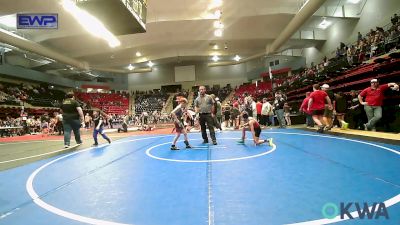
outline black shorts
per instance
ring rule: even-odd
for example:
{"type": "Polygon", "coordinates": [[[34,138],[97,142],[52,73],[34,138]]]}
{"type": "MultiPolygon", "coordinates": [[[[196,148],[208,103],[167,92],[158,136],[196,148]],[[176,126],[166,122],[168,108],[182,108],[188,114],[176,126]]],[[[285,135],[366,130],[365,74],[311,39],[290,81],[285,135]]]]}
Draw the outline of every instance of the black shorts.
{"type": "Polygon", "coordinates": [[[254,128],[255,135],[256,137],[260,137],[261,129],[260,127],[256,127],[258,128],[254,128]]]}
{"type": "Polygon", "coordinates": [[[321,109],[323,110],[314,110],[312,114],[312,115],[323,116],[325,111],[325,109],[321,109]]]}
{"type": "Polygon", "coordinates": [[[326,105],[323,116],[326,117],[332,118],[333,116],[333,110],[330,110],[326,105]]]}

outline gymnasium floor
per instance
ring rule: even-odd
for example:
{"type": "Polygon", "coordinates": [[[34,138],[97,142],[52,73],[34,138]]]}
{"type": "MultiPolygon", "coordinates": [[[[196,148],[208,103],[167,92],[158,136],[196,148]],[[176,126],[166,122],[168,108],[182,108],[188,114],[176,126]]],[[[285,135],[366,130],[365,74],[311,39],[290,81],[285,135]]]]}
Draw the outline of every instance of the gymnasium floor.
{"type": "MultiPolygon", "coordinates": [[[[250,139],[243,145],[236,143],[242,133],[235,131],[225,131],[217,134],[218,146],[203,144],[199,133],[189,134],[194,150],[169,151],[172,135],[155,135],[129,136],[95,148],[83,148],[0,172],[0,224],[11,225],[31,225],[56,224],[61,225],[84,224],[186,225],[264,225],[305,223],[303,224],[400,224],[400,146],[351,139],[295,129],[271,129],[262,131],[262,138],[274,138],[274,146],[254,146],[250,139]],[[322,208],[328,204],[339,206],[350,202],[370,205],[384,201],[389,218],[382,216],[376,219],[359,218],[354,203],[349,209],[354,219],[339,221],[340,213],[335,219],[325,219],[326,214],[335,215],[334,206],[323,212],[322,208]]],[[[56,148],[53,143],[46,148],[56,148]]],[[[179,146],[184,146],[181,139],[179,146]]]]}

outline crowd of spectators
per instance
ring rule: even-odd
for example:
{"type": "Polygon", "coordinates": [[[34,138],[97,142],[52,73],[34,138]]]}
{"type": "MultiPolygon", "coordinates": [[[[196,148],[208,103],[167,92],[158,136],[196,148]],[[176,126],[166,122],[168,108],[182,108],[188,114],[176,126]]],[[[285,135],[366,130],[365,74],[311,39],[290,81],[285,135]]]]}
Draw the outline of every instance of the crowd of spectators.
{"type": "Polygon", "coordinates": [[[60,90],[54,89],[54,86],[47,84],[36,85],[24,84],[25,83],[17,84],[4,82],[0,82],[0,104],[7,105],[22,105],[26,102],[34,106],[51,107],[58,107],[65,96],[65,92],[60,90]]]}
{"type": "Polygon", "coordinates": [[[123,115],[127,113],[129,109],[129,93],[124,92],[120,93],[95,93],[75,92],[76,98],[81,104],[83,109],[90,109],[94,107],[99,109],[106,113],[110,114],[114,114],[123,115]]]}
{"type": "Polygon", "coordinates": [[[342,72],[348,69],[359,65],[365,61],[377,56],[396,50],[400,49],[400,25],[399,16],[396,14],[392,17],[390,26],[385,30],[381,27],[376,27],[376,29],[371,29],[368,33],[363,36],[359,31],[358,33],[357,42],[352,44],[347,45],[342,42],[336,50],[335,58],[328,59],[326,56],[318,65],[311,64],[310,68],[301,69],[292,73],[282,84],[278,84],[276,90],[280,90],[287,92],[316,83],[324,81],[330,78],[338,76],[342,74],[342,72]]]}
{"type": "Polygon", "coordinates": [[[165,105],[168,97],[168,95],[160,91],[150,91],[144,94],[136,94],[135,99],[135,113],[136,115],[140,115],[145,112],[148,114],[151,114],[156,111],[160,112],[165,105]]]}
{"type": "Polygon", "coordinates": [[[59,134],[60,136],[63,132],[62,125],[61,123],[62,119],[57,112],[51,114],[45,113],[41,115],[29,116],[7,116],[0,120],[0,137],[11,136],[18,136],[28,134],[41,134],[46,133],[46,135],[54,135],[59,134]]]}

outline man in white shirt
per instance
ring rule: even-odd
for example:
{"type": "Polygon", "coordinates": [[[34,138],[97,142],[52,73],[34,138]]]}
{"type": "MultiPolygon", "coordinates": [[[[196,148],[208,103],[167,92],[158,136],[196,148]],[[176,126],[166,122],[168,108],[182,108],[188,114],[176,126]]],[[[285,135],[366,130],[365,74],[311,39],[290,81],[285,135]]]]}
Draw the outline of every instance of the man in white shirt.
{"type": "Polygon", "coordinates": [[[268,102],[266,98],[264,98],[263,101],[261,113],[261,125],[267,126],[268,124],[267,125],[268,118],[272,110],[272,105],[268,102]]]}

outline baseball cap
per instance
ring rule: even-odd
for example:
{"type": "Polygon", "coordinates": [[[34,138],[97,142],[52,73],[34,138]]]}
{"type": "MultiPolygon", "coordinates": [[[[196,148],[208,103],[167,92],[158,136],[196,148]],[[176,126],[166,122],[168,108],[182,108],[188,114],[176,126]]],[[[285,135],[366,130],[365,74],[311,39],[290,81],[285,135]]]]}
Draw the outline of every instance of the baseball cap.
{"type": "Polygon", "coordinates": [[[372,82],[378,83],[378,80],[377,79],[373,79],[369,82],[374,83],[372,82]]]}
{"type": "Polygon", "coordinates": [[[327,89],[330,87],[328,84],[324,84],[320,87],[327,89]]]}

